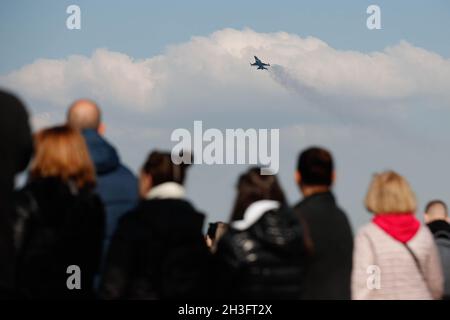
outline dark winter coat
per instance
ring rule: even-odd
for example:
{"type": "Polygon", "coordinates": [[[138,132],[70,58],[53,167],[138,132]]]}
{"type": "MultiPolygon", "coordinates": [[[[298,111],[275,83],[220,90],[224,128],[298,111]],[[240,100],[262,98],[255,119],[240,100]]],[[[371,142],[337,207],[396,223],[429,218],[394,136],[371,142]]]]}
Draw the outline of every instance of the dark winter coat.
{"type": "Polygon", "coordinates": [[[26,168],[32,152],[32,140],[27,111],[22,103],[14,96],[0,90],[0,299],[6,298],[10,298],[14,296],[13,288],[14,270],[14,250],[12,236],[12,229],[11,218],[14,210],[12,200],[15,175],[26,168]]]}
{"type": "Polygon", "coordinates": [[[99,195],[105,207],[106,215],[106,225],[104,243],[103,242],[104,253],[106,253],[113,234],[117,226],[118,221],[122,215],[137,205],[138,199],[138,186],[137,179],[130,170],[120,163],[118,154],[114,147],[108,143],[105,139],[94,130],[84,130],[83,134],[96,170],[97,178],[97,184],[96,191],[99,195]]]}
{"type": "Polygon", "coordinates": [[[217,278],[217,295],[222,298],[253,299],[299,299],[302,291],[304,244],[301,226],[289,208],[281,208],[264,212],[255,223],[243,229],[237,229],[231,225],[227,232],[219,242],[216,254],[217,278]]]}
{"type": "Polygon", "coordinates": [[[324,192],[307,197],[293,208],[304,228],[306,243],[309,252],[306,261],[306,269],[303,298],[306,299],[344,299],[346,300],[351,298],[351,282],[353,239],[352,230],[346,215],[337,205],[334,197],[331,192],[324,192]]]}
{"type": "Polygon", "coordinates": [[[93,298],[93,278],[98,273],[102,247],[102,241],[104,233],[104,211],[100,198],[88,189],[78,190],[72,185],[55,178],[47,178],[34,180],[16,194],[16,208],[17,216],[15,221],[14,236],[17,253],[17,264],[16,285],[18,289],[25,297],[42,299],[51,298],[61,299],[72,298],[93,298]],[[66,269],[73,264],[81,269],[81,290],[69,290],[67,286],[67,280],[69,276],[66,269]]]}
{"type": "Polygon", "coordinates": [[[445,283],[444,284],[444,300],[450,300],[450,224],[443,220],[432,221],[428,226],[433,234],[437,246],[439,251],[442,265],[442,269],[444,274],[445,283]]]}
{"type": "Polygon", "coordinates": [[[112,240],[100,289],[100,297],[106,299],[157,299],[188,298],[193,299],[208,296],[209,253],[205,243],[202,231],[204,216],[195,210],[189,202],[181,199],[152,199],[142,201],[136,208],[121,218],[118,228],[112,240]]]}

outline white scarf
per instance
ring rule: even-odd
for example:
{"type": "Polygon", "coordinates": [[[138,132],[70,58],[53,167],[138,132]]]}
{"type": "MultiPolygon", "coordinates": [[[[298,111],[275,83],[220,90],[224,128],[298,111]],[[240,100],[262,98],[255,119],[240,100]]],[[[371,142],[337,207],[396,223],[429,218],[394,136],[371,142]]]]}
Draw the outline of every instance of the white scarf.
{"type": "Polygon", "coordinates": [[[183,186],[175,182],[165,182],[150,189],[150,191],[146,194],[145,198],[148,200],[153,199],[181,199],[185,197],[185,190],[183,186]]]}
{"type": "Polygon", "coordinates": [[[268,200],[261,200],[253,203],[247,208],[245,212],[242,220],[236,221],[232,223],[232,228],[242,231],[247,229],[257,222],[263,215],[265,213],[271,210],[277,209],[280,207],[280,203],[278,201],[268,200]]]}

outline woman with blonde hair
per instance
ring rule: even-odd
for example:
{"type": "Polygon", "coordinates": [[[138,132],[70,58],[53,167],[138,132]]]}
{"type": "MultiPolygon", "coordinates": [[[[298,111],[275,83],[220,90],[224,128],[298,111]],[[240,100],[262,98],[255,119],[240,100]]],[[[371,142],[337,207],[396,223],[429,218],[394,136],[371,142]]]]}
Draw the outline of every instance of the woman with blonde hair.
{"type": "Polygon", "coordinates": [[[375,215],[372,222],[361,228],[356,237],[354,247],[352,281],[352,299],[398,299],[402,300],[411,299],[421,300],[428,299],[440,299],[443,291],[443,278],[437,249],[434,243],[433,238],[427,227],[422,226],[415,216],[417,205],[415,196],[408,183],[402,176],[391,170],[375,175],[370,185],[366,196],[365,203],[367,210],[375,215]]]}
{"type": "Polygon", "coordinates": [[[95,171],[83,138],[79,132],[66,126],[59,126],[40,131],[35,136],[35,153],[31,165],[28,184],[16,194],[16,217],[14,234],[17,253],[16,281],[17,289],[25,296],[31,298],[93,298],[93,279],[99,268],[104,228],[104,212],[102,203],[93,191],[95,184],[95,171]],[[68,279],[71,275],[75,275],[70,282],[68,279]]]}

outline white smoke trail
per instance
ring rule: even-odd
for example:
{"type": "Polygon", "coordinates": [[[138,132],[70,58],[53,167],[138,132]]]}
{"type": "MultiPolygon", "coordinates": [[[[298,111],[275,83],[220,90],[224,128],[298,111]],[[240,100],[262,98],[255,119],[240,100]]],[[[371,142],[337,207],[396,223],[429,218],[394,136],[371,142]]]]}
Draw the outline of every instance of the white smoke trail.
{"type": "Polygon", "coordinates": [[[269,69],[269,73],[272,79],[279,84],[288,90],[294,92],[312,106],[320,108],[320,110],[333,116],[344,122],[348,117],[339,107],[333,99],[333,98],[322,93],[313,87],[306,84],[289,72],[288,69],[280,65],[274,64],[269,69]]]}
{"type": "Polygon", "coordinates": [[[318,95],[315,89],[299,81],[293,76],[289,72],[286,68],[280,65],[272,65],[269,69],[269,73],[272,79],[284,87],[289,90],[293,90],[301,96],[308,100],[315,100],[318,95]]]}
{"type": "Polygon", "coordinates": [[[418,141],[425,138],[420,135],[414,134],[402,120],[391,117],[387,114],[375,114],[362,112],[366,106],[367,102],[363,100],[349,100],[351,97],[332,95],[326,93],[320,92],[315,88],[302,82],[299,78],[290,73],[288,69],[283,66],[275,64],[268,68],[270,76],[273,80],[288,90],[295,93],[309,105],[332,117],[343,125],[350,128],[354,126],[362,126],[399,137],[406,139],[413,137],[418,141]],[[360,113],[358,108],[348,108],[359,103],[361,104],[360,113]]]}

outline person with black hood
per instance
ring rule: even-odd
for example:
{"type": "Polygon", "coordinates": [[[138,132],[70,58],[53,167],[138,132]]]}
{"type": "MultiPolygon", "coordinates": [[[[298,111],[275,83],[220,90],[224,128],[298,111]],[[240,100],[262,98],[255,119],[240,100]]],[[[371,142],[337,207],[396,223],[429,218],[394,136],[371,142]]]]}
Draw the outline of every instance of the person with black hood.
{"type": "Polygon", "coordinates": [[[237,195],[228,230],[218,243],[218,247],[215,255],[217,272],[217,297],[226,298],[249,299],[299,299],[302,293],[303,271],[303,259],[305,252],[302,229],[300,224],[290,208],[286,204],[285,197],[275,175],[260,175],[260,168],[253,168],[240,176],[237,187],[237,195]]]}
{"type": "Polygon", "coordinates": [[[152,151],[142,168],[139,185],[140,195],[142,199],[137,207],[123,216],[113,237],[109,251],[106,259],[106,263],[100,287],[100,297],[104,299],[157,299],[204,298],[208,293],[209,267],[210,255],[203,236],[204,215],[197,211],[186,198],[183,184],[185,180],[187,164],[174,164],[171,159],[171,154],[167,152],[152,151]]]}
{"type": "Polygon", "coordinates": [[[97,183],[96,190],[105,206],[106,214],[106,228],[103,248],[103,252],[106,253],[112,236],[116,228],[119,218],[126,212],[130,210],[137,204],[138,200],[137,180],[133,173],[125,166],[121,162],[118,154],[116,150],[102,135],[105,131],[105,127],[101,120],[101,111],[95,102],[87,99],[81,99],[76,101],[70,106],[67,116],[67,122],[69,126],[81,130],[87,144],[90,155],[94,163],[97,177],[97,183]]]}
{"type": "Polygon", "coordinates": [[[14,181],[15,175],[24,170],[28,164],[33,150],[33,146],[28,118],[28,114],[24,106],[20,100],[14,96],[6,92],[0,91],[0,298],[11,298],[15,294],[13,289],[14,269],[14,250],[12,232],[13,197],[14,181]]]}

